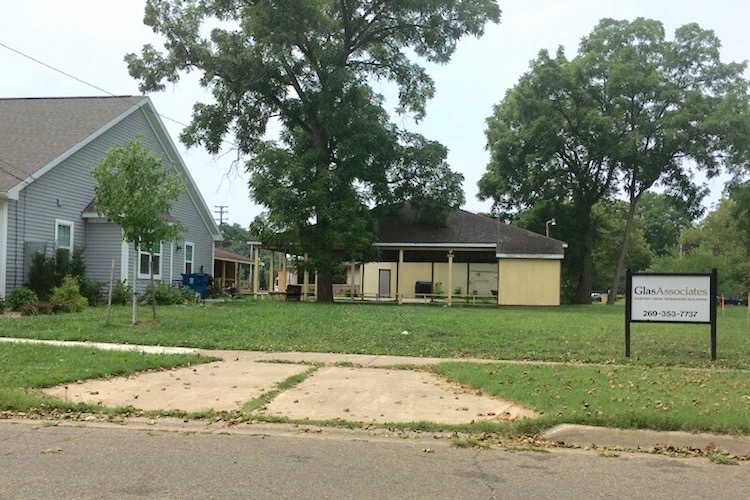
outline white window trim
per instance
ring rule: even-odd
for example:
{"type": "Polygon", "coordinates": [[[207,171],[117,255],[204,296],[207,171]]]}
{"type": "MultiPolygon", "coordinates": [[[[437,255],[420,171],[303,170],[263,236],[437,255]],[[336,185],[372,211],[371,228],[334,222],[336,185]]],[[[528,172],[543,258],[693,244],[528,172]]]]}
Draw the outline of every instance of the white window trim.
{"type": "MultiPolygon", "coordinates": [[[[138,271],[138,279],[150,279],[150,273],[141,273],[141,254],[149,255],[149,259],[151,261],[150,252],[146,251],[139,247],[138,252],[136,264],[138,271]]],[[[159,272],[154,274],[154,280],[161,280],[161,272],[163,268],[163,244],[161,241],[159,244],[159,252],[153,254],[159,256],[160,267],[159,272]]]]}
{"type": "Polygon", "coordinates": [[[74,248],[74,232],[75,226],[74,222],[66,220],[59,219],[55,219],[55,233],[54,237],[55,249],[62,248],[68,249],[72,256],[72,253],[74,248]],[[70,228],[70,247],[62,247],[58,246],[59,228],[61,226],[66,226],[70,228]]]}
{"type": "Polygon", "coordinates": [[[195,245],[193,242],[185,241],[183,247],[183,273],[187,273],[187,264],[190,263],[191,265],[191,273],[195,273],[195,245]],[[191,253],[191,260],[187,260],[187,247],[190,246],[192,250],[191,253]]]}

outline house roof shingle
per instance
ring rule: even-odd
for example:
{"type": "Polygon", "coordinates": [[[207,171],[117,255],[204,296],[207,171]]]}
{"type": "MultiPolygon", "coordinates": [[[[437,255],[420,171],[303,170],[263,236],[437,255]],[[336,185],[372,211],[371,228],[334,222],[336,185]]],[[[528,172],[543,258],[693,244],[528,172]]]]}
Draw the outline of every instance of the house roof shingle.
{"type": "Polygon", "coordinates": [[[496,254],[517,255],[562,256],[567,245],[561,241],[517,227],[506,224],[485,216],[458,209],[451,210],[445,227],[437,227],[417,222],[415,211],[408,205],[404,205],[398,213],[380,217],[378,228],[378,243],[383,244],[433,245],[442,244],[449,246],[453,244],[496,244],[496,254]]]}
{"type": "Polygon", "coordinates": [[[125,112],[144,101],[145,97],[139,96],[119,96],[113,97],[0,98],[0,192],[6,192],[77,145],[125,112]]]}

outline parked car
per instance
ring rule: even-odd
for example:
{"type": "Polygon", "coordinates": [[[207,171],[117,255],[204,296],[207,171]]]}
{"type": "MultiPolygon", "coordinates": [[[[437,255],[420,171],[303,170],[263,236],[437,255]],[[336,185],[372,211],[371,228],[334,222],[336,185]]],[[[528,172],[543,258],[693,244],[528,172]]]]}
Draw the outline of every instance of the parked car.
{"type": "Polygon", "coordinates": [[[602,299],[603,293],[597,292],[592,292],[591,295],[591,301],[594,302],[602,302],[602,299]]]}
{"type": "MultiPolygon", "coordinates": [[[[724,297],[724,304],[727,305],[743,305],[746,303],[744,299],[740,298],[726,297],[724,297]]],[[[721,296],[717,296],[716,299],[716,303],[720,305],[721,303],[721,296]]]]}

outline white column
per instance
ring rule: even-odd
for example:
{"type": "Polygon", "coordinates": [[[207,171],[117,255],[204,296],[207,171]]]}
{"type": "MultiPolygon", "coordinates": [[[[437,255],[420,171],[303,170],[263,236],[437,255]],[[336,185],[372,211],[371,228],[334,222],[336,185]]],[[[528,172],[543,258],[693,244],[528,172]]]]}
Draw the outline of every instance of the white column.
{"type": "Polygon", "coordinates": [[[253,293],[256,300],[258,295],[259,273],[259,253],[260,249],[258,245],[253,248],[254,261],[253,268],[253,293]]]}
{"type": "Polygon", "coordinates": [[[450,307],[452,303],[453,285],[453,261],[454,255],[452,250],[449,250],[448,255],[448,283],[447,298],[448,306],[450,307]]]}
{"type": "Polygon", "coordinates": [[[308,261],[308,255],[306,252],[304,255],[304,262],[305,264],[303,278],[303,300],[306,301],[308,300],[309,278],[309,272],[307,267],[308,261]]]}

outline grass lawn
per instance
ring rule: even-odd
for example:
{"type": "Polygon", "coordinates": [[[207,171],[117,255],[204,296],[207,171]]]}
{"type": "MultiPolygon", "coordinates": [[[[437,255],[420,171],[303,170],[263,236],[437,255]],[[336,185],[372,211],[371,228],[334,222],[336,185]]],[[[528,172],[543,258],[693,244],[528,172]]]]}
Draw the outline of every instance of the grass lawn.
{"type": "Polygon", "coordinates": [[[613,367],[559,365],[555,366],[458,363],[441,363],[434,370],[452,380],[492,395],[519,403],[542,413],[542,419],[523,422],[526,431],[533,431],[562,423],[572,423],[622,428],[639,428],[750,434],[750,378],[747,372],[731,370],[698,370],[674,368],[657,368],[641,366],[613,367]]]}
{"type": "MultiPolygon", "coordinates": [[[[410,305],[339,304],[331,305],[248,300],[213,305],[160,307],[157,322],[130,327],[128,306],[114,308],[112,328],[104,325],[105,308],[93,308],[77,314],[1,319],[0,336],[181,346],[201,348],[382,354],[440,357],[465,357],[582,363],[561,365],[443,363],[434,370],[453,380],[538,410],[544,417],[515,424],[512,428],[531,433],[558,423],[579,423],[630,428],[676,429],[750,434],[750,372],[750,334],[746,308],[732,307],[718,317],[718,362],[709,362],[709,328],[705,325],[632,325],[633,359],[624,358],[624,306],[566,306],[558,308],[453,308],[410,305]]],[[[67,408],[27,390],[80,379],[122,374],[144,369],[198,362],[197,356],[161,356],[56,347],[0,344],[0,409],[22,410],[45,405],[67,408]]],[[[142,308],[141,318],[150,319],[149,310],[142,308]]]]}
{"type": "MultiPolygon", "coordinates": [[[[0,410],[27,411],[34,408],[58,408],[83,411],[94,407],[64,402],[41,395],[37,389],[80,380],[130,374],[134,372],[206,362],[208,358],[196,355],[170,355],[152,354],[142,355],[137,352],[125,352],[105,351],[80,347],[61,347],[40,345],[0,343],[0,410]]],[[[94,411],[102,411],[98,406],[94,411]]]]}
{"type": "MultiPolygon", "coordinates": [[[[724,315],[719,311],[717,363],[710,363],[709,327],[705,325],[632,324],[632,360],[624,358],[624,306],[565,306],[558,308],[455,308],[403,305],[286,303],[247,300],[206,306],[175,306],[157,308],[158,320],[154,325],[130,326],[128,306],[114,308],[114,327],[104,326],[105,308],[88,309],[82,313],[0,320],[0,336],[154,344],[203,348],[278,351],[304,351],[406,355],[432,357],[475,357],[495,359],[535,360],[595,363],[631,363],[635,365],[743,368],[750,369],[750,336],[745,307],[729,307],[724,315]]],[[[150,313],[143,307],[140,317],[150,319],[150,313]]]]}

